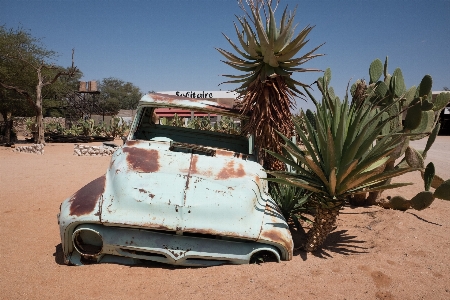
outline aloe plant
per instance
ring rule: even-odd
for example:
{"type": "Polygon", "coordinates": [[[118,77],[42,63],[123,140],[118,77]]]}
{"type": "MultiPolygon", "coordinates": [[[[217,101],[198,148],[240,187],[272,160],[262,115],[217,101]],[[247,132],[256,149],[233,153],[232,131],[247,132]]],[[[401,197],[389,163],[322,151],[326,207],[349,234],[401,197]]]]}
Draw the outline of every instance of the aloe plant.
{"type": "Polygon", "coordinates": [[[306,131],[301,130],[299,123],[294,120],[294,124],[305,151],[279,132],[284,142],[285,155],[266,150],[273,156],[293,168],[295,172],[279,171],[268,171],[274,177],[267,180],[279,183],[297,186],[312,192],[307,204],[316,208],[316,213],[313,226],[308,232],[307,241],[304,247],[306,251],[313,251],[320,247],[326,237],[332,230],[340,210],[348,201],[349,196],[359,193],[390,189],[411,184],[412,183],[386,183],[386,180],[418,169],[407,166],[383,172],[384,166],[402,142],[403,134],[398,130],[393,130],[378,140],[379,135],[383,127],[398,116],[383,118],[383,114],[398,102],[394,101],[383,109],[377,109],[377,102],[372,102],[368,99],[364,99],[359,103],[349,103],[348,96],[342,101],[335,95],[329,84],[331,77],[331,71],[327,69],[323,77],[316,80],[323,97],[321,104],[305,89],[307,93],[316,106],[316,113],[309,112],[304,120],[306,127],[306,131]]]}
{"type": "MultiPolygon", "coordinates": [[[[223,83],[239,84],[235,91],[240,94],[242,101],[240,107],[242,114],[249,115],[249,120],[242,129],[243,133],[255,135],[255,146],[259,149],[266,148],[276,151],[281,150],[282,141],[275,132],[278,131],[287,134],[292,132],[291,111],[295,103],[294,96],[305,96],[300,87],[309,86],[292,78],[292,74],[296,72],[307,72],[320,70],[304,68],[302,65],[314,58],[323,55],[314,53],[322,46],[320,45],[300,55],[297,55],[306,48],[308,41],[307,37],[313,28],[309,24],[296,34],[296,25],[294,21],[296,10],[289,12],[286,5],[279,22],[276,21],[276,9],[280,1],[264,0],[238,0],[245,15],[238,18],[234,25],[238,41],[236,45],[227,35],[223,35],[235,52],[233,53],[217,47],[217,51],[226,58],[225,63],[236,70],[244,73],[240,75],[222,75],[232,79],[223,83]]],[[[276,168],[284,165],[272,159],[267,159],[265,164],[276,168]]]]}
{"type": "Polygon", "coordinates": [[[170,125],[173,126],[180,127],[184,127],[184,122],[183,118],[182,118],[175,113],[172,120],[171,119],[170,125]]]}
{"type": "Polygon", "coordinates": [[[205,117],[206,118],[200,117],[196,117],[194,118],[189,120],[186,127],[201,130],[207,130],[211,131],[213,128],[211,124],[210,119],[205,117]]]}
{"type": "Polygon", "coordinates": [[[270,187],[270,194],[272,198],[278,206],[281,213],[285,219],[289,223],[293,223],[299,230],[301,227],[299,220],[310,221],[310,220],[301,214],[307,212],[307,207],[305,204],[307,203],[311,193],[299,187],[290,185],[273,183],[270,187]]]}

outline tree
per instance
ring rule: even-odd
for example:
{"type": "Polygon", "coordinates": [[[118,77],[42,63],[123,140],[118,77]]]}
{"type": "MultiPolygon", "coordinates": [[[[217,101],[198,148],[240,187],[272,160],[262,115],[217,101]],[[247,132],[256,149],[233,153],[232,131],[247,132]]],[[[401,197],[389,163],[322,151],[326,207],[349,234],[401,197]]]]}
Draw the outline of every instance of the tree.
{"type": "Polygon", "coordinates": [[[139,101],[142,96],[140,89],[129,82],[124,82],[124,81],[113,77],[109,77],[102,80],[99,86],[100,91],[103,99],[117,99],[120,103],[120,109],[136,109],[139,101]]]}
{"type": "Polygon", "coordinates": [[[20,28],[16,30],[10,29],[7,31],[3,25],[0,29],[0,60],[15,70],[19,76],[25,72],[33,71],[36,77],[34,95],[30,90],[30,85],[23,85],[15,80],[8,81],[7,78],[1,78],[0,84],[4,89],[13,90],[24,97],[33,106],[36,113],[36,126],[37,132],[35,136],[35,143],[44,143],[43,109],[43,88],[53,84],[62,76],[72,77],[79,72],[78,68],[74,66],[73,56],[74,50],[72,52],[72,66],[66,69],[55,65],[50,61],[56,57],[56,52],[44,48],[39,39],[32,37],[30,33],[20,28]]]}
{"type": "Polygon", "coordinates": [[[3,134],[3,141],[6,145],[10,145],[13,141],[9,138],[12,136],[13,118],[15,116],[33,116],[34,112],[33,107],[19,94],[14,91],[3,89],[0,85],[0,112],[4,120],[5,125],[1,134],[3,134]]]}
{"type": "MultiPolygon", "coordinates": [[[[35,78],[34,73],[29,70],[23,62],[5,59],[1,53],[5,53],[6,47],[14,37],[3,27],[0,27],[0,82],[12,82],[16,85],[26,87],[35,85],[35,78]]],[[[3,142],[8,145],[10,144],[10,139],[13,121],[13,117],[18,115],[27,116],[32,116],[34,112],[32,105],[26,101],[25,97],[13,90],[7,89],[0,85],[0,113],[1,113],[5,123],[2,134],[3,134],[3,142]]],[[[32,89],[27,89],[28,92],[32,93],[32,89]]]]}
{"type": "MultiPolygon", "coordinates": [[[[240,109],[242,114],[251,116],[243,128],[243,133],[253,134],[255,138],[255,146],[259,148],[262,157],[262,149],[266,148],[276,152],[281,152],[282,139],[277,135],[276,130],[287,136],[292,134],[293,126],[290,111],[294,104],[294,96],[304,97],[303,93],[297,87],[308,87],[308,85],[293,79],[291,75],[296,72],[320,71],[315,69],[306,69],[298,66],[322,54],[313,54],[321,45],[297,58],[293,58],[307,43],[306,37],[314,27],[308,25],[294,37],[295,27],[293,23],[295,12],[288,14],[287,7],[284,11],[278,29],[274,15],[276,8],[272,9],[272,0],[246,0],[247,10],[242,0],[240,0],[240,5],[246,16],[236,18],[242,29],[234,24],[241,48],[235,45],[230,38],[224,35],[227,40],[238,55],[232,53],[219,48],[218,51],[228,60],[223,62],[240,71],[246,72],[242,75],[223,75],[233,79],[224,83],[242,84],[234,90],[239,93],[242,100],[240,109]],[[264,10],[265,26],[259,11],[264,10]]],[[[271,169],[283,169],[284,165],[278,161],[268,157],[265,162],[265,167],[271,169]]]]}
{"type": "Polygon", "coordinates": [[[122,80],[113,77],[109,77],[102,80],[99,85],[100,96],[99,105],[104,115],[112,115],[116,114],[121,109],[136,109],[138,103],[142,96],[140,89],[129,82],[125,82],[122,80]]]}
{"type": "Polygon", "coordinates": [[[54,84],[46,86],[43,90],[43,113],[44,117],[64,117],[68,112],[68,108],[64,100],[70,95],[72,95],[79,87],[79,81],[83,75],[82,72],[79,72],[72,77],[64,76],[59,78],[54,84]]]}

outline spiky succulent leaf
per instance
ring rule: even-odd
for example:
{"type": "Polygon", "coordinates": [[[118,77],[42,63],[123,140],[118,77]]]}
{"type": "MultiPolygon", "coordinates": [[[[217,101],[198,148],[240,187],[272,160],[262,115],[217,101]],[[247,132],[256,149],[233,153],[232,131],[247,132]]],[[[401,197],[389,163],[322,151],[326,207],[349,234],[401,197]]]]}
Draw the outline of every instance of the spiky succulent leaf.
{"type": "MultiPolygon", "coordinates": [[[[219,48],[217,50],[228,59],[225,63],[237,70],[245,72],[258,72],[257,79],[249,76],[249,80],[238,82],[228,81],[225,83],[242,83],[239,87],[234,90],[243,95],[254,80],[258,80],[262,82],[266,82],[268,78],[279,76],[283,78],[290,78],[292,72],[301,72],[320,71],[316,69],[297,68],[298,66],[321,54],[313,54],[320,46],[298,58],[294,58],[297,53],[303,49],[307,42],[306,38],[314,26],[308,25],[293,38],[295,28],[294,24],[295,10],[293,14],[289,14],[286,7],[283,13],[281,21],[278,27],[275,17],[275,12],[271,5],[271,1],[262,2],[263,5],[249,5],[250,12],[246,12],[246,16],[242,17],[237,17],[237,22],[234,23],[235,28],[241,48],[234,44],[228,36],[224,35],[228,42],[237,53],[236,55],[219,48]],[[268,12],[267,19],[264,23],[260,11],[264,5],[264,11],[268,12]],[[237,56],[243,57],[242,60],[237,56]],[[257,69],[256,66],[262,66],[257,69]],[[240,25],[242,29],[237,26],[240,25]]],[[[298,89],[297,86],[307,85],[294,80],[285,83],[294,95],[304,96],[298,89]]]]}
{"type": "Polygon", "coordinates": [[[303,191],[303,189],[289,185],[280,184],[276,184],[272,186],[270,193],[272,198],[276,203],[279,207],[282,214],[288,222],[294,215],[303,211],[307,208],[302,206],[307,202],[308,198],[311,194],[303,191]]]}
{"type": "Polygon", "coordinates": [[[360,105],[349,105],[347,97],[343,102],[337,97],[330,99],[330,88],[325,76],[317,81],[325,101],[321,103],[316,102],[316,112],[303,120],[307,128],[304,133],[299,124],[295,123],[301,142],[305,146],[307,153],[284,137],[286,144],[284,149],[296,159],[294,160],[285,155],[271,153],[276,157],[285,161],[292,165],[297,164],[296,170],[304,176],[300,180],[296,174],[288,173],[268,172],[285,183],[301,186],[321,195],[324,202],[332,202],[349,195],[363,192],[387,189],[407,185],[402,183],[398,184],[389,184],[383,183],[388,179],[417,169],[408,167],[383,172],[383,167],[388,160],[392,152],[398,148],[403,140],[401,135],[397,132],[392,132],[378,140],[381,129],[397,115],[384,120],[382,114],[398,103],[394,102],[381,110],[376,110],[376,103],[371,103],[368,98],[360,105]],[[314,122],[309,121],[313,116],[314,122]],[[379,141],[373,146],[375,140],[379,141]]]}
{"type": "MultiPolygon", "coordinates": [[[[382,129],[382,135],[388,135],[391,130],[390,125],[388,122],[382,129]]],[[[389,114],[386,112],[385,111],[382,115],[381,121],[382,119],[383,121],[389,118],[389,114]]]]}

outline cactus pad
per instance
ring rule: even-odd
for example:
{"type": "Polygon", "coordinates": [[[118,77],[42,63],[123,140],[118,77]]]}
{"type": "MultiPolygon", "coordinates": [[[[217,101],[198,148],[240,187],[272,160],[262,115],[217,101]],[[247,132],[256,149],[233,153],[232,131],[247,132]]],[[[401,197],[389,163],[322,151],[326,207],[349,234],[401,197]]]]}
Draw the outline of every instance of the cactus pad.
{"type": "Polygon", "coordinates": [[[429,92],[430,93],[432,86],[432,77],[429,75],[425,75],[422,80],[419,86],[418,91],[418,95],[416,94],[418,97],[423,97],[428,96],[429,92]]]}
{"type": "Polygon", "coordinates": [[[429,102],[428,100],[424,99],[422,102],[421,107],[422,111],[425,111],[432,110],[434,106],[433,103],[429,102]]]}
{"type": "Polygon", "coordinates": [[[408,108],[406,116],[404,122],[404,126],[406,129],[413,130],[417,128],[420,125],[422,116],[422,112],[420,103],[416,103],[416,104],[408,108]]]}
{"type": "Polygon", "coordinates": [[[438,187],[436,189],[434,193],[434,197],[437,198],[444,200],[450,200],[450,180],[446,180],[438,187]]]}
{"type": "Polygon", "coordinates": [[[410,200],[408,200],[404,198],[401,196],[395,196],[390,199],[389,204],[390,208],[397,210],[406,211],[411,205],[410,200]]]}
{"type": "Polygon", "coordinates": [[[405,152],[405,157],[407,162],[410,167],[415,168],[423,168],[424,166],[424,161],[422,156],[418,151],[411,147],[408,147],[405,152]]]}
{"type": "Polygon", "coordinates": [[[421,139],[425,137],[432,132],[434,121],[435,116],[434,115],[434,111],[430,110],[426,111],[422,111],[421,114],[421,121],[419,125],[416,129],[415,129],[410,132],[419,134],[419,135],[411,136],[411,140],[416,140],[421,139]]]}
{"type": "Polygon", "coordinates": [[[411,207],[417,210],[422,210],[430,206],[434,200],[435,198],[432,192],[428,191],[424,191],[419,193],[410,200],[411,207]]]}
{"type": "Polygon", "coordinates": [[[440,93],[436,98],[434,102],[434,106],[433,109],[434,111],[438,111],[442,109],[448,105],[450,101],[450,92],[443,92],[445,93],[440,93]]]}
{"type": "Polygon", "coordinates": [[[385,97],[388,91],[388,86],[382,81],[378,81],[375,90],[375,92],[379,99],[385,97]]]}
{"type": "Polygon", "coordinates": [[[426,166],[425,170],[423,178],[424,178],[424,183],[425,191],[429,191],[432,182],[435,175],[435,168],[433,163],[431,162],[426,166]]]}
{"type": "Polygon", "coordinates": [[[405,106],[409,106],[410,104],[413,100],[415,96],[415,93],[417,88],[414,86],[413,86],[406,92],[404,97],[406,100],[404,104],[405,106]]]}
{"type": "MultiPolygon", "coordinates": [[[[443,182],[444,184],[444,181],[440,176],[436,175],[433,178],[433,179],[431,183],[431,187],[435,189],[439,187],[443,182]]],[[[422,179],[424,179],[424,172],[421,172],[422,179]]]]}
{"type": "Polygon", "coordinates": [[[369,84],[371,84],[377,82],[383,73],[383,65],[381,61],[382,60],[376,59],[371,64],[369,68],[370,81],[369,84]]]}
{"type": "Polygon", "coordinates": [[[393,79],[395,79],[395,80],[391,80],[391,84],[393,85],[391,90],[394,92],[395,96],[399,97],[405,93],[406,89],[402,72],[400,68],[396,68],[392,76],[393,79]]]}

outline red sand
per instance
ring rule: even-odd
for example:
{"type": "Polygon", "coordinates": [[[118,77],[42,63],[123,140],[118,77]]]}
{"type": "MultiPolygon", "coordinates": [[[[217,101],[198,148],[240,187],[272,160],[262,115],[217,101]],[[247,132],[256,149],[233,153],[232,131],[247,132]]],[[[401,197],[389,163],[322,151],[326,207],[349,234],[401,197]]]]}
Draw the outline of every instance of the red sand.
{"type": "MultiPolygon", "coordinates": [[[[13,153],[10,148],[0,148],[0,298],[7,299],[238,299],[450,299],[450,201],[435,200],[429,209],[421,211],[409,210],[405,212],[383,209],[379,207],[357,208],[345,208],[339,217],[337,229],[330,234],[322,251],[313,254],[296,250],[293,261],[258,265],[223,266],[206,268],[176,268],[159,264],[143,267],[132,267],[109,264],[70,267],[63,264],[56,214],[62,201],[84,185],[104,173],[109,163],[109,157],[73,157],[73,144],[47,144],[44,156],[13,153]]],[[[442,177],[450,179],[449,157],[449,137],[439,137],[442,146],[436,146],[436,158],[441,160],[436,169],[445,173],[442,177]]],[[[400,180],[416,182],[414,186],[388,191],[384,195],[402,195],[410,198],[424,187],[419,173],[404,175],[400,180]]]]}

